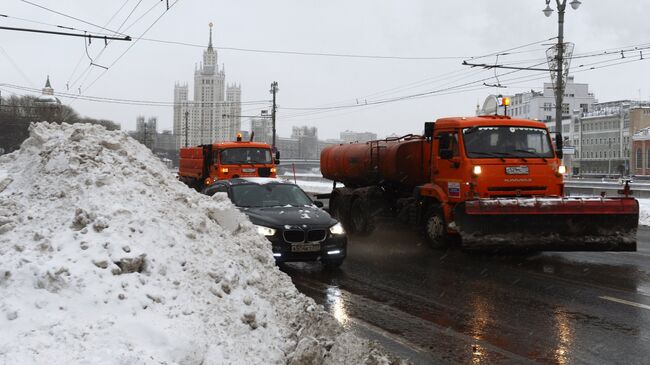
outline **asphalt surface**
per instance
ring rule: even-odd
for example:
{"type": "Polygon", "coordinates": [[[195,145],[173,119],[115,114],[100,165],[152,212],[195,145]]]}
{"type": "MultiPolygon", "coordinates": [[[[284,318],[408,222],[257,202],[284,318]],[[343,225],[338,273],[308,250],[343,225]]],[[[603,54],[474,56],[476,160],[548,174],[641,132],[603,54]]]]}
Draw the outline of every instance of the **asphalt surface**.
{"type": "Polygon", "coordinates": [[[298,289],[324,306],[340,323],[364,336],[378,341],[389,350],[417,364],[459,363],[468,364],[514,364],[537,363],[567,364],[588,363],[650,364],[650,228],[640,228],[638,235],[638,253],[549,253],[522,255],[479,255],[452,249],[437,251],[429,248],[422,237],[401,227],[384,227],[368,237],[350,236],[348,258],[339,270],[327,273],[316,263],[289,264],[283,268],[292,278],[298,289]]]}

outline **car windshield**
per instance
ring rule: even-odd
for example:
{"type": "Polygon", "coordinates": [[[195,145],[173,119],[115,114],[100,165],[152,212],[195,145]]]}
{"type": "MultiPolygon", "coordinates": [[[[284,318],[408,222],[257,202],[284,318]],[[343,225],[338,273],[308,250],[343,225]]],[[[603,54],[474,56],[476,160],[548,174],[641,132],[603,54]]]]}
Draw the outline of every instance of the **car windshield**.
{"type": "Polygon", "coordinates": [[[234,148],[224,149],[220,151],[221,164],[268,164],[272,163],[271,151],[267,148],[239,147],[241,148],[234,148]]]}
{"type": "Polygon", "coordinates": [[[263,207],[288,206],[303,206],[312,204],[311,200],[297,185],[287,184],[269,183],[267,184],[245,184],[232,186],[232,200],[235,205],[239,207],[263,207]]]}
{"type": "Polygon", "coordinates": [[[546,129],[541,128],[514,126],[483,126],[463,129],[463,136],[465,151],[468,157],[473,158],[510,157],[533,158],[537,157],[542,158],[550,158],[554,156],[552,150],[548,133],[546,129]]]}

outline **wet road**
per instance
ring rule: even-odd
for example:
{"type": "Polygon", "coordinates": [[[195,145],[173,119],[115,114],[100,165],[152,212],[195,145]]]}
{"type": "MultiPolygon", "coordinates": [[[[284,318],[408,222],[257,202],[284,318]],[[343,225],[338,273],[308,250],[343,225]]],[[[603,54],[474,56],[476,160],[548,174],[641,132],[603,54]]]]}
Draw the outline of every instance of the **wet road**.
{"type": "Polygon", "coordinates": [[[466,253],[456,249],[437,251],[428,248],[425,241],[416,234],[397,227],[379,231],[368,237],[350,237],[348,257],[339,271],[324,272],[318,264],[290,264],[283,268],[292,278],[299,290],[322,304],[345,326],[381,343],[389,350],[418,364],[458,363],[491,364],[551,363],[556,364],[601,363],[650,364],[650,229],[642,228],[639,232],[639,251],[634,253],[549,253],[530,255],[481,255],[466,253]]]}

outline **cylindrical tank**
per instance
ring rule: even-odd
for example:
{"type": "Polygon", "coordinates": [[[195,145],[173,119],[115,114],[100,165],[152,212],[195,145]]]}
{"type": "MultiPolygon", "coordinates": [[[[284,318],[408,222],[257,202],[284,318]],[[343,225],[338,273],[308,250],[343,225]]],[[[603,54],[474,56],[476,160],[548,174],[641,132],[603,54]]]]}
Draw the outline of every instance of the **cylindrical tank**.
{"type": "Polygon", "coordinates": [[[359,143],[344,144],[326,147],[321,153],[321,171],[323,176],[328,179],[340,182],[350,187],[359,187],[377,185],[381,183],[387,183],[402,189],[410,189],[415,186],[426,183],[429,179],[430,169],[431,144],[419,136],[405,136],[407,137],[359,143]]]}

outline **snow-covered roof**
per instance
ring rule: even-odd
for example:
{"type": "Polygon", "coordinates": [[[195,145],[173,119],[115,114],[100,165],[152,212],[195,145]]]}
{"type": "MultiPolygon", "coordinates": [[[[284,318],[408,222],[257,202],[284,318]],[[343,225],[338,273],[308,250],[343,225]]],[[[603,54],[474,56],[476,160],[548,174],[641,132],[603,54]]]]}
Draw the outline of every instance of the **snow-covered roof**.
{"type": "Polygon", "coordinates": [[[37,98],[36,97],[36,102],[40,103],[49,104],[61,104],[60,100],[56,97],[52,95],[42,95],[37,98]]]}
{"type": "Polygon", "coordinates": [[[650,140],[650,127],[645,127],[647,128],[643,128],[633,134],[635,135],[632,136],[632,140],[650,140]]]}

